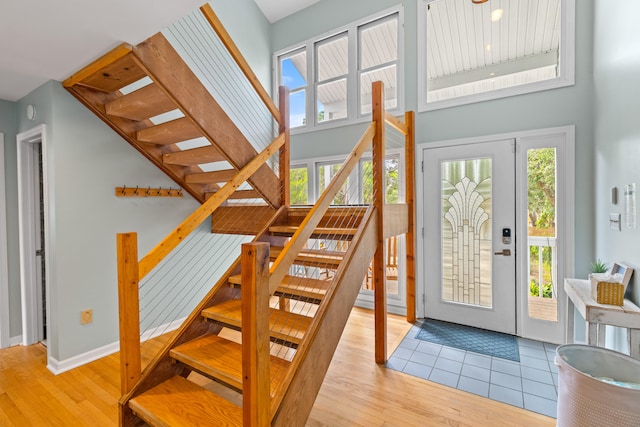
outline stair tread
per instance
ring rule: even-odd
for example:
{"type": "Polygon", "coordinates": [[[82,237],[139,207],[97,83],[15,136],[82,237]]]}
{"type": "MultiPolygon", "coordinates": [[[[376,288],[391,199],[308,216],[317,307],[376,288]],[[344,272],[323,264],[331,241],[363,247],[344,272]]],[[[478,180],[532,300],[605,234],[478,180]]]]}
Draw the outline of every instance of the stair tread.
{"type": "MultiPolygon", "coordinates": [[[[346,252],[337,251],[333,251],[322,249],[304,249],[297,256],[294,264],[298,264],[322,267],[337,267],[341,262],[346,252]]],[[[276,246],[271,246],[270,255],[272,260],[276,258],[282,252],[283,248],[276,246]]]]}
{"type": "MultiPolygon", "coordinates": [[[[298,314],[272,308],[270,310],[269,325],[271,337],[277,340],[298,345],[300,344],[313,318],[298,314]]],[[[202,311],[202,315],[206,318],[220,322],[236,329],[240,329],[242,322],[241,300],[229,300],[207,308],[202,311]]]]}
{"type": "Polygon", "coordinates": [[[105,111],[107,115],[120,117],[138,121],[142,121],[177,108],[175,103],[165,95],[158,85],[152,83],[105,104],[105,111]]]}
{"type": "Polygon", "coordinates": [[[180,376],[175,376],[131,400],[129,404],[133,411],[144,421],[153,426],[242,426],[242,408],[180,376]]]}
{"type": "MultiPolygon", "coordinates": [[[[323,227],[317,227],[314,231],[313,236],[321,235],[338,240],[350,239],[357,232],[357,228],[323,227]]],[[[294,225],[276,225],[270,227],[269,230],[272,234],[293,234],[297,231],[299,227],[294,225]]]]}
{"type": "MultiPolygon", "coordinates": [[[[215,335],[206,335],[171,349],[171,357],[194,368],[201,373],[226,384],[238,390],[242,390],[242,345],[215,335]]],[[[283,382],[281,380],[290,364],[290,362],[271,355],[271,395],[275,394],[275,387],[283,382]]]]}
{"type": "Polygon", "coordinates": [[[153,126],[138,131],[136,137],[138,141],[158,145],[169,145],[196,138],[201,137],[202,134],[187,117],[183,117],[153,126]]]}
{"type": "MultiPolygon", "coordinates": [[[[321,300],[325,295],[327,290],[331,283],[329,280],[306,278],[287,275],[277,289],[276,293],[287,296],[294,296],[300,299],[321,300]]],[[[229,278],[229,283],[236,285],[241,285],[241,275],[236,275],[229,278]]]]}

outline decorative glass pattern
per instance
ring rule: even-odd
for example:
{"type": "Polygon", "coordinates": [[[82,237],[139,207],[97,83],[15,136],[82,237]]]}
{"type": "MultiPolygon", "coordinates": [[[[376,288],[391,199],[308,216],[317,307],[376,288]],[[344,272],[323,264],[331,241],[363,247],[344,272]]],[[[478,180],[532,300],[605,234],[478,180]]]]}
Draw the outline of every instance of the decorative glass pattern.
{"type": "Polygon", "coordinates": [[[492,163],[490,158],[459,160],[443,162],[441,171],[442,189],[442,299],[446,301],[490,308],[492,304],[492,239],[491,235],[492,185],[491,179],[492,163]]]}

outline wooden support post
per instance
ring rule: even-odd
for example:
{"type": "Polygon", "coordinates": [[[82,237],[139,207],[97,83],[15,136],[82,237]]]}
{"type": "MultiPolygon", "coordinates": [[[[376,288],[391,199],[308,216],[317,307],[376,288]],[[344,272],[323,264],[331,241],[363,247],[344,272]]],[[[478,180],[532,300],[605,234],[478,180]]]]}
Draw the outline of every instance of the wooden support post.
{"type": "Polygon", "coordinates": [[[377,246],[373,260],[374,307],[375,327],[375,362],[381,364],[387,361],[386,347],[387,311],[386,302],[386,286],[385,247],[383,210],[385,199],[384,173],[385,169],[385,122],[384,99],[384,84],[380,81],[375,81],[372,86],[372,118],[375,128],[375,134],[373,138],[372,156],[373,180],[373,203],[376,209],[378,217],[377,230],[377,246]]]}
{"type": "Polygon", "coordinates": [[[123,233],[117,235],[118,290],[119,312],[120,347],[121,392],[123,395],[129,392],[141,377],[140,332],[139,309],[139,272],[137,238],[137,233],[123,233]]]}
{"type": "Polygon", "coordinates": [[[281,193],[281,205],[286,206],[290,206],[290,123],[289,100],[289,89],[284,86],[280,86],[279,91],[279,102],[280,120],[279,133],[285,135],[285,141],[280,150],[279,166],[281,186],[282,186],[281,193]]]}
{"type": "Polygon", "coordinates": [[[269,243],[260,242],[243,244],[241,261],[242,297],[242,364],[243,386],[243,427],[261,427],[270,425],[270,357],[269,348],[270,344],[269,329],[269,243]]]}
{"type": "Polygon", "coordinates": [[[407,131],[405,139],[405,156],[406,202],[408,209],[408,230],[406,234],[406,314],[407,322],[411,323],[415,323],[416,319],[416,309],[415,256],[416,252],[415,207],[415,114],[413,111],[405,112],[405,124],[407,131]]]}

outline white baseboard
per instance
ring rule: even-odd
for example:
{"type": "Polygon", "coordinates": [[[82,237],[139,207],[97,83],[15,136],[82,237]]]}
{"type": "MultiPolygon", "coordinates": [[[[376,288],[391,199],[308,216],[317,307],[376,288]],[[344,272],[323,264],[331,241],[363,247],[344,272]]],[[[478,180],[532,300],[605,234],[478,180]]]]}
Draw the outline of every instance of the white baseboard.
{"type": "Polygon", "coordinates": [[[57,375],[83,365],[99,359],[119,351],[119,341],[90,351],[61,361],[59,361],[52,357],[48,357],[47,369],[55,375],[57,375]]]}
{"type": "Polygon", "coordinates": [[[11,337],[9,342],[9,346],[14,346],[21,345],[22,343],[23,338],[22,335],[18,335],[20,336],[11,337]]]}
{"type": "MultiPolygon", "coordinates": [[[[48,357],[47,369],[55,375],[57,375],[86,364],[115,353],[119,351],[119,342],[115,342],[104,346],[61,361],[59,361],[52,357],[48,357]]],[[[143,342],[161,335],[168,332],[175,330],[183,324],[186,318],[182,318],[146,331],[141,335],[141,341],[143,342]]]]}

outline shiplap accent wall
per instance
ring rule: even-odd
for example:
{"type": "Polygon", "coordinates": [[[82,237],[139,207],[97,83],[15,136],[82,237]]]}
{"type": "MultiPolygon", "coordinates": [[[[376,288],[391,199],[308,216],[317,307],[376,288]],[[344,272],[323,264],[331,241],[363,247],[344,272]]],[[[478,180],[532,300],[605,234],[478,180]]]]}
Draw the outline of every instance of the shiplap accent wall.
{"type": "Polygon", "coordinates": [[[253,237],[247,236],[212,234],[210,230],[211,220],[207,220],[184,240],[165,260],[147,275],[140,283],[140,306],[141,334],[188,316],[240,254],[242,243],[250,241],[253,237]]]}
{"type": "MultiPolygon", "coordinates": [[[[211,220],[207,220],[175,250],[140,283],[141,333],[145,335],[157,335],[172,327],[174,321],[186,317],[202,299],[236,258],[240,255],[241,244],[251,240],[251,236],[224,235],[212,234],[210,230],[211,220]]],[[[273,140],[273,121],[271,115],[200,11],[195,11],[164,30],[162,33],[258,152],[273,140]]]]}
{"type": "Polygon", "coordinates": [[[190,14],[164,30],[163,34],[190,68],[205,86],[246,137],[259,152],[273,139],[273,122],[270,114],[240,69],[199,10],[190,14]]]}

